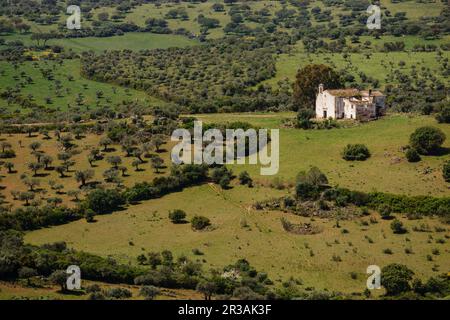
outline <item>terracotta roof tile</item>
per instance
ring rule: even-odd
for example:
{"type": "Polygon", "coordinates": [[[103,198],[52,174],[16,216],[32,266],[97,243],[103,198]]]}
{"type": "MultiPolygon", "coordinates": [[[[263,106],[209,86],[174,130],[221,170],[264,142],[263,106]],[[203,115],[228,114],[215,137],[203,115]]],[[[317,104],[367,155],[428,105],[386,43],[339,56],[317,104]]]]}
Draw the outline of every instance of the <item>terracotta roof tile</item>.
{"type": "MultiPolygon", "coordinates": [[[[366,97],[370,95],[368,90],[363,90],[361,91],[357,89],[353,88],[349,88],[347,89],[331,89],[325,90],[325,91],[334,96],[339,97],[345,97],[364,96],[366,97]]],[[[371,96],[383,96],[385,95],[381,92],[376,90],[371,91],[371,96]]]]}
{"type": "Polygon", "coordinates": [[[338,89],[324,90],[326,91],[332,95],[335,96],[342,97],[346,97],[355,96],[359,94],[359,90],[357,89],[352,88],[348,89],[338,89]]]}

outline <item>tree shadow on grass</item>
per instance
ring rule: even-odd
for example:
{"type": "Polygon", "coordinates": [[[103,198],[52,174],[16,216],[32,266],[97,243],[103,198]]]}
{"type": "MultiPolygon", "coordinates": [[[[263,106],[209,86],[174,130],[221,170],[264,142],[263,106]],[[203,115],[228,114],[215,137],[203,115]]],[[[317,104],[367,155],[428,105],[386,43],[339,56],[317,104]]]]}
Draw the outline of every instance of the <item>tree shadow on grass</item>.
{"type": "Polygon", "coordinates": [[[32,176],[35,177],[39,177],[41,178],[46,177],[50,175],[49,173],[38,173],[32,176]]]}
{"type": "Polygon", "coordinates": [[[442,147],[440,147],[440,148],[436,150],[436,151],[431,154],[431,155],[436,156],[444,156],[450,154],[450,148],[442,147]]]}
{"type": "Polygon", "coordinates": [[[94,189],[100,184],[102,183],[98,181],[89,181],[91,182],[87,182],[84,186],[81,187],[81,186],[78,188],[85,190],[83,189],[91,190],[89,189],[94,189]]]}
{"type": "Polygon", "coordinates": [[[84,291],[78,290],[70,290],[66,289],[62,290],[61,289],[57,291],[57,293],[62,294],[68,296],[82,296],[86,294],[84,291]]]}

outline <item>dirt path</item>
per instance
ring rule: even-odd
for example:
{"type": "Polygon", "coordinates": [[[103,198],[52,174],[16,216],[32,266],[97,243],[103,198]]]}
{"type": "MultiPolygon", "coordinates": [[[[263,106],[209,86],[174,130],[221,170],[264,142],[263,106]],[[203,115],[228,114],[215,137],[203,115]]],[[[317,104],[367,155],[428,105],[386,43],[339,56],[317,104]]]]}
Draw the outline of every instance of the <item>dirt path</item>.
{"type": "Polygon", "coordinates": [[[248,213],[247,214],[251,213],[251,206],[249,206],[247,207],[229,199],[223,192],[222,190],[217,187],[214,183],[208,183],[208,185],[212,190],[215,193],[221,197],[226,201],[230,203],[234,206],[244,211],[244,213],[248,213]]]}

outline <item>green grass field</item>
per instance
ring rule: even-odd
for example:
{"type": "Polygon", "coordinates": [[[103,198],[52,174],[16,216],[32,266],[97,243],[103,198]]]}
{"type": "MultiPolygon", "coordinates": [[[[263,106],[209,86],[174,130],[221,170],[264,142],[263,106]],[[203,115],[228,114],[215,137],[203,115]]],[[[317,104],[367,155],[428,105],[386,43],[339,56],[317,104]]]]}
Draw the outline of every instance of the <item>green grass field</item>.
{"type": "MultiPolygon", "coordinates": [[[[169,249],[177,256],[183,255],[203,263],[204,270],[223,267],[245,257],[258,271],[266,271],[276,287],[292,277],[300,281],[302,288],[361,293],[366,287],[366,270],[369,265],[405,264],[423,279],[449,272],[450,250],[450,227],[434,216],[410,221],[405,215],[396,215],[408,230],[407,234],[393,234],[389,220],[382,220],[377,212],[350,220],[343,220],[337,227],[335,218],[315,218],[298,216],[279,210],[254,210],[255,202],[293,194],[296,174],[315,165],[327,176],[331,185],[367,192],[376,191],[409,195],[450,196],[450,185],[442,177],[442,164],[450,158],[450,151],[441,156],[423,156],[419,163],[408,163],[401,148],[409,144],[409,135],[418,127],[431,125],[439,128],[448,136],[443,148],[450,150],[450,125],[438,123],[433,117],[408,114],[390,114],[378,120],[367,123],[356,123],[348,128],[306,131],[285,126],[284,120],[295,119],[294,112],[267,113],[206,114],[192,115],[206,123],[249,122],[254,126],[280,130],[280,170],[276,176],[260,176],[260,165],[228,165],[235,175],[245,170],[249,172],[254,182],[254,188],[239,185],[236,178],[227,191],[211,183],[188,188],[182,191],[127,207],[111,214],[95,216],[95,223],[87,223],[84,219],[63,225],[27,232],[24,241],[37,245],[64,240],[72,248],[107,257],[112,257],[125,264],[137,264],[137,255],[169,249]],[[197,215],[207,216],[213,225],[206,231],[193,231],[190,224],[172,224],[168,218],[168,212],[175,209],[185,210],[188,220],[197,215]],[[369,149],[372,157],[362,162],[348,162],[342,159],[341,153],[346,144],[364,143],[369,149]],[[296,235],[285,231],[280,221],[283,217],[294,223],[310,223],[321,228],[323,232],[313,235],[296,235]],[[413,229],[427,225],[430,231],[418,232],[413,229]],[[203,255],[194,255],[193,249],[199,249],[203,255]],[[277,190],[273,185],[283,185],[277,190]]],[[[446,44],[450,42],[450,35],[444,35],[439,39],[426,41],[416,36],[384,36],[379,39],[363,35],[356,44],[347,36],[348,60],[340,53],[308,54],[300,40],[290,53],[277,55],[277,76],[264,82],[274,86],[282,79],[293,81],[299,68],[312,63],[324,63],[338,70],[348,70],[361,84],[360,72],[379,81],[381,90],[388,84],[395,84],[394,75],[399,72],[410,74],[414,66],[422,79],[425,72],[435,76],[446,85],[450,85],[450,79],[443,75],[442,65],[437,52],[411,52],[415,44],[446,44]],[[404,41],[405,52],[382,52],[384,42],[404,41]],[[363,47],[366,40],[371,42],[370,47],[363,47]]],[[[35,103],[63,112],[77,105],[76,98],[81,93],[84,101],[79,110],[84,114],[101,106],[114,106],[125,100],[135,100],[148,107],[167,105],[163,101],[136,90],[88,80],[80,76],[80,59],[66,59],[59,63],[45,58],[49,50],[27,52],[36,61],[15,65],[7,61],[0,61],[0,92],[9,87],[18,87],[24,97],[31,95],[35,103]],[[40,69],[53,70],[54,80],[46,79],[40,69]],[[100,90],[104,97],[97,97],[100,90]]],[[[183,28],[196,35],[201,33],[197,18],[199,14],[219,20],[221,27],[209,30],[208,39],[219,39],[225,35],[223,29],[231,20],[228,5],[223,12],[213,12],[211,5],[222,0],[204,2],[148,3],[137,6],[125,14],[123,22],[132,22],[142,27],[148,18],[163,18],[170,9],[184,8],[189,16],[187,20],[165,18],[172,30],[183,28]]],[[[181,36],[146,33],[127,33],[122,36],[98,38],[51,39],[46,44],[60,46],[78,53],[89,51],[99,54],[106,50],[139,50],[200,45],[200,41],[181,36]]],[[[28,146],[35,141],[42,143],[41,150],[54,158],[53,166],[61,165],[56,155],[62,150],[51,132],[52,139],[46,141],[40,133],[31,138],[24,134],[1,134],[0,141],[10,141],[17,157],[7,160],[14,164],[15,172],[9,173],[0,165],[0,192],[12,210],[25,204],[14,197],[11,191],[28,191],[20,177],[23,173],[32,174],[27,164],[36,161],[28,146]]],[[[67,192],[80,190],[74,171],[91,169],[87,159],[90,149],[99,147],[100,135],[89,133],[79,140],[74,140],[79,151],[73,158],[76,162],[62,179],[55,170],[39,170],[40,185],[34,194],[41,204],[54,197],[61,198],[62,204],[73,208],[78,202],[67,192]],[[51,180],[63,186],[59,191],[50,187],[51,180]]],[[[120,145],[112,145],[113,150],[104,153],[105,158],[95,163],[93,181],[107,188],[117,187],[112,183],[104,183],[103,172],[111,167],[106,160],[109,155],[120,155],[128,175],[121,177],[125,187],[166,175],[170,170],[170,152],[174,142],[163,145],[164,151],[159,154],[167,167],[158,174],[154,172],[149,159],[136,170],[132,166],[133,157],[126,157],[120,145]]],[[[32,289],[13,282],[0,282],[0,299],[79,299],[79,296],[62,294],[53,286],[32,289]]],[[[381,0],[382,10],[389,10],[392,15],[402,11],[410,21],[424,21],[423,17],[438,16],[446,4],[439,0],[432,3],[421,3],[411,0],[394,3],[389,0],[381,0]]],[[[272,19],[282,7],[298,10],[288,2],[272,1],[245,1],[253,11],[268,8],[272,19]]],[[[194,290],[163,290],[158,299],[202,299],[201,295],[194,290]]],[[[339,23],[339,14],[351,14],[345,5],[329,7],[322,1],[314,0],[309,3],[308,10],[316,6],[332,10],[332,22],[339,23]]],[[[32,46],[31,33],[0,36],[7,41],[18,40],[32,46]]],[[[93,10],[93,19],[83,20],[84,26],[91,26],[101,12],[115,13],[115,8],[104,7],[93,10]]],[[[25,21],[31,25],[31,32],[48,32],[57,28],[56,24],[47,26],[25,21]]],[[[0,108],[10,111],[30,112],[0,98],[0,108]]],[[[259,23],[244,21],[251,28],[264,27],[259,23]]],[[[137,299],[139,287],[127,286],[137,299]]],[[[318,22],[311,14],[312,26],[329,22],[318,22]]],[[[450,58],[450,51],[442,51],[442,59],[450,58]]],[[[64,23],[67,15],[61,14],[58,23],[64,23]]],[[[88,192],[80,191],[80,200],[88,192]]],[[[279,31],[293,32],[280,26],[279,31]]],[[[153,117],[146,115],[145,119],[150,122],[153,117]]],[[[382,295],[381,290],[371,294],[382,295]]]]}
{"type": "MultiPolygon", "coordinates": [[[[298,69],[308,64],[317,63],[329,65],[338,70],[347,70],[354,75],[357,81],[361,79],[357,73],[362,72],[369,76],[380,81],[380,86],[384,87],[386,83],[396,83],[391,77],[398,70],[409,75],[414,65],[420,73],[421,68],[426,68],[431,70],[433,74],[445,83],[449,83],[449,78],[442,75],[441,65],[437,60],[437,54],[434,52],[382,52],[370,51],[371,55],[368,59],[365,53],[352,53],[348,54],[350,63],[346,61],[342,54],[334,53],[327,53],[309,54],[305,52],[301,43],[298,43],[295,50],[292,53],[279,55],[276,66],[277,70],[276,76],[264,82],[275,86],[279,81],[285,79],[294,80],[298,69]],[[405,62],[405,65],[401,67],[397,64],[401,61],[405,62]],[[393,62],[392,68],[388,63],[393,62]]],[[[402,38],[398,39],[391,37],[383,38],[380,40],[374,41],[370,39],[376,47],[382,43],[393,41],[402,41],[402,38]]],[[[418,38],[412,37],[408,37],[405,42],[406,48],[411,48],[416,42],[418,38]]],[[[449,51],[443,51],[443,57],[449,59],[450,55],[449,51]]],[[[367,38],[362,36],[359,42],[363,43],[367,38]]],[[[442,40],[430,42],[434,44],[439,44],[442,40]]]]}
{"type": "MultiPolygon", "coordinates": [[[[78,38],[56,39],[52,39],[47,42],[48,45],[58,45],[79,53],[85,51],[93,51],[97,53],[101,53],[105,50],[121,50],[126,49],[135,50],[156,49],[160,48],[163,49],[171,47],[184,47],[198,44],[197,40],[192,40],[180,35],[163,35],[159,34],[130,32],[123,35],[103,38],[95,37],[78,38]]],[[[19,40],[28,45],[36,44],[30,39],[30,35],[13,35],[0,37],[8,41],[15,40],[19,40]]]]}
{"type": "MultiPolygon", "coordinates": [[[[21,94],[26,97],[29,94],[33,95],[34,100],[37,104],[46,106],[51,109],[58,109],[62,111],[66,110],[77,105],[76,100],[80,92],[84,96],[82,109],[90,108],[91,110],[97,106],[97,98],[96,93],[101,90],[104,95],[99,101],[100,105],[108,105],[113,106],[123,100],[136,100],[148,106],[155,105],[165,105],[162,101],[147,95],[143,92],[131,89],[126,89],[121,87],[89,80],[82,78],[80,74],[80,62],[78,58],[73,60],[65,60],[62,65],[52,61],[37,61],[37,67],[34,66],[34,62],[26,62],[20,65],[16,69],[10,64],[6,62],[0,62],[0,69],[5,73],[0,79],[0,88],[14,87],[14,84],[25,83],[25,77],[29,76],[33,79],[33,83],[24,85],[21,89],[21,94]],[[53,70],[54,77],[53,81],[46,79],[38,68],[48,69],[53,70]],[[56,81],[60,81],[60,97],[56,93],[56,81]],[[49,105],[46,100],[47,96],[51,98],[51,102],[49,105]],[[68,79],[69,75],[73,77],[73,81],[68,79]]],[[[8,106],[5,101],[1,104],[11,110],[15,111],[18,106],[14,105],[8,106]]]]}
{"type": "Polygon", "coordinates": [[[258,186],[250,192],[244,187],[237,186],[230,190],[223,192],[207,184],[134,206],[125,211],[118,212],[111,215],[97,217],[98,222],[89,224],[83,220],[61,226],[31,232],[26,235],[26,241],[36,245],[56,241],[66,241],[70,247],[106,256],[112,256],[122,261],[136,263],[135,259],[139,254],[167,249],[172,250],[175,255],[185,254],[193,259],[205,259],[205,267],[220,268],[241,258],[247,258],[256,269],[267,271],[276,285],[292,276],[303,281],[304,287],[312,286],[318,289],[338,290],[342,292],[362,292],[366,285],[366,267],[373,264],[383,266],[390,263],[404,263],[415,271],[418,277],[427,277],[447,271],[450,255],[447,244],[437,244],[434,239],[443,238],[448,232],[419,233],[411,230],[413,226],[425,223],[431,227],[442,226],[437,220],[427,219],[412,221],[401,219],[410,232],[405,235],[394,235],[389,226],[390,222],[378,218],[378,223],[367,226],[362,225],[363,220],[368,222],[369,217],[340,223],[341,228],[336,228],[334,220],[303,218],[280,212],[254,211],[248,207],[256,200],[285,193],[258,186]],[[214,231],[193,232],[189,224],[173,225],[167,217],[169,210],[183,208],[190,217],[199,213],[211,219],[214,231]],[[280,217],[286,217],[292,222],[310,222],[323,228],[323,232],[315,235],[303,236],[286,233],[280,224],[280,217]],[[440,255],[433,255],[433,261],[427,261],[426,255],[432,255],[432,250],[438,248],[440,255]],[[191,251],[198,248],[205,255],[195,256],[191,251]],[[383,249],[390,248],[394,254],[384,254],[383,249]],[[405,254],[405,248],[411,248],[415,254],[405,254]],[[336,262],[332,260],[333,255],[339,256],[342,261],[336,262]],[[351,279],[350,272],[357,272],[357,279],[351,279]],[[243,219],[249,227],[241,227],[243,219]],[[346,229],[350,232],[344,235],[341,229],[346,229]],[[369,243],[367,236],[374,242],[369,243]]]}
{"type": "MultiPolygon", "coordinates": [[[[404,235],[394,235],[389,227],[390,221],[381,220],[377,213],[371,213],[378,223],[366,225],[370,217],[359,218],[341,222],[341,228],[336,228],[334,219],[310,219],[276,211],[255,211],[251,206],[257,201],[288,194],[291,190],[278,190],[268,187],[262,182],[274,178],[259,176],[259,166],[241,166],[235,165],[231,168],[236,173],[247,169],[256,181],[256,186],[252,190],[234,183],[232,189],[224,191],[217,186],[206,184],[133,206],[126,210],[103,216],[96,217],[98,221],[90,224],[83,220],[60,226],[26,233],[26,241],[36,245],[56,241],[66,241],[70,247],[106,256],[110,255],[124,262],[136,263],[135,258],[141,253],[170,249],[177,255],[185,254],[193,258],[205,259],[206,267],[219,268],[240,258],[247,258],[256,268],[267,271],[276,284],[292,276],[303,281],[305,287],[313,286],[319,289],[337,290],[345,292],[360,292],[364,290],[366,281],[365,271],[368,265],[374,264],[382,266],[393,262],[406,264],[415,271],[418,277],[427,277],[445,272],[450,253],[447,245],[435,241],[449,236],[448,228],[436,219],[409,220],[399,216],[410,232],[404,235]],[[189,217],[200,214],[210,218],[214,230],[205,232],[193,232],[189,224],[173,225],[167,217],[169,211],[178,208],[185,210],[189,217]],[[321,234],[303,236],[286,233],[280,223],[280,217],[286,217],[292,222],[309,222],[324,228],[321,234]],[[432,232],[414,232],[412,227],[428,224],[432,232]],[[191,249],[201,249],[203,256],[194,256],[191,249]],[[444,227],[447,231],[434,233],[435,226],[444,227]],[[332,261],[333,255],[341,257],[341,262],[332,261]],[[350,272],[358,274],[356,279],[351,279],[350,272]],[[412,249],[413,254],[406,254],[405,248],[412,249]],[[393,254],[382,253],[386,249],[391,249],[393,254]],[[438,249],[440,254],[432,254],[433,249],[438,249]],[[349,233],[342,233],[342,229],[347,229],[349,233]],[[432,261],[428,260],[427,255],[432,256],[432,261]]],[[[450,128],[446,125],[437,125],[432,117],[392,115],[380,120],[345,129],[317,130],[308,131],[293,129],[281,129],[280,136],[281,152],[279,176],[291,181],[298,172],[314,165],[319,167],[329,178],[331,184],[364,191],[380,191],[408,194],[430,194],[436,196],[450,196],[449,187],[443,180],[440,168],[443,161],[450,157],[425,157],[417,165],[406,162],[399,149],[408,143],[409,133],[419,126],[426,125],[438,126],[450,136],[450,128]],[[340,159],[340,152],[346,143],[366,143],[373,155],[368,161],[357,163],[350,163],[340,159]]],[[[262,114],[198,115],[203,122],[247,121],[259,126],[274,128],[280,127],[282,118],[289,118],[294,114],[262,114]]]]}
{"type": "MultiPolygon", "coordinates": [[[[411,116],[396,114],[385,117],[379,120],[345,129],[317,130],[280,129],[280,170],[278,176],[287,181],[292,181],[299,171],[306,170],[311,166],[318,166],[328,177],[331,184],[363,191],[379,191],[412,195],[421,195],[450,196],[449,186],[442,177],[442,165],[444,161],[450,159],[450,155],[438,156],[424,156],[423,161],[414,164],[407,162],[400,148],[409,144],[409,135],[418,127],[428,125],[439,127],[450,137],[450,127],[446,124],[438,124],[432,117],[422,116],[411,116]],[[363,143],[367,145],[373,156],[366,161],[353,163],[345,161],[340,157],[345,144],[363,143]]],[[[225,115],[199,115],[199,119],[205,122],[246,121],[262,127],[276,128],[281,126],[281,120],[289,117],[289,113],[277,114],[262,114],[253,116],[237,114],[225,115]]],[[[236,172],[247,170],[254,178],[263,180],[273,180],[273,176],[259,176],[260,167],[251,165],[232,165],[231,168],[236,172]]],[[[449,147],[450,141],[446,140],[444,146],[449,147]]]]}
{"type": "Polygon", "coordinates": [[[435,0],[431,3],[425,2],[418,2],[413,0],[405,1],[394,3],[390,0],[381,0],[382,10],[384,6],[393,14],[400,12],[405,12],[408,19],[415,20],[419,20],[423,17],[429,17],[438,16],[440,12],[441,12],[445,5],[444,1],[435,0]]]}

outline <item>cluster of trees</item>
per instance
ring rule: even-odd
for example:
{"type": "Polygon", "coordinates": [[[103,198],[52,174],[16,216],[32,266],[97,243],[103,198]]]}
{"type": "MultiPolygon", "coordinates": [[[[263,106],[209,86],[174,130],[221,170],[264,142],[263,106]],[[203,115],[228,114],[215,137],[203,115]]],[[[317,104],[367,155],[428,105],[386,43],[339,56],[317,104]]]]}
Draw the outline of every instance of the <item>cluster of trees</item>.
{"type": "MultiPolygon", "coordinates": [[[[273,289],[269,288],[273,283],[265,272],[257,271],[246,259],[240,259],[235,263],[221,268],[213,269],[209,272],[204,271],[201,263],[193,261],[183,255],[175,258],[170,250],[142,254],[137,257],[138,266],[120,264],[110,257],[106,258],[68,248],[64,242],[35,246],[24,244],[22,234],[12,231],[0,231],[0,279],[8,281],[23,280],[25,285],[33,286],[36,280],[44,278],[49,282],[60,286],[63,294],[66,290],[66,282],[68,275],[65,271],[69,265],[78,265],[82,271],[83,279],[111,283],[132,284],[141,286],[139,294],[146,299],[152,299],[160,293],[157,287],[194,289],[203,294],[205,301],[214,297],[218,299],[245,299],[250,300],[273,299],[327,299],[343,296],[340,294],[311,291],[307,293],[299,290],[293,281],[283,282],[283,287],[273,289]]],[[[386,290],[386,298],[393,299],[406,297],[420,299],[427,297],[441,298],[450,295],[450,281],[446,275],[432,277],[424,282],[414,277],[414,272],[406,266],[399,264],[390,264],[382,268],[382,284],[386,290]]],[[[102,290],[99,285],[95,284],[82,289],[82,292],[89,294],[89,299],[126,299],[133,295],[128,289],[117,287],[102,290]]]]}
{"type": "MultiPolygon", "coordinates": [[[[299,173],[296,180],[296,197],[299,201],[316,200],[334,201],[338,207],[344,207],[351,204],[364,208],[369,208],[380,211],[381,216],[385,213],[389,216],[394,212],[399,213],[414,214],[426,216],[435,215],[446,216],[450,210],[450,197],[443,197],[439,198],[428,196],[414,196],[400,195],[378,192],[371,192],[367,193],[358,191],[353,191],[345,188],[337,187],[329,187],[327,177],[317,167],[313,167],[308,171],[299,173]]],[[[292,202],[289,206],[293,206],[292,202]]]]}
{"type": "MultiPolygon", "coordinates": [[[[145,162],[144,158],[150,158],[152,166],[157,174],[164,161],[156,154],[151,154],[150,150],[160,151],[161,145],[165,143],[166,135],[179,125],[192,129],[194,118],[184,118],[179,124],[178,113],[169,108],[154,110],[155,119],[149,125],[138,116],[133,117],[132,123],[122,122],[109,122],[101,125],[51,126],[33,127],[35,126],[10,127],[20,132],[25,129],[30,137],[37,131],[47,140],[55,138],[61,152],[57,154],[58,165],[52,166],[57,160],[44,152],[41,142],[31,140],[29,147],[36,160],[28,163],[29,173],[21,172],[21,181],[29,189],[25,192],[11,191],[14,200],[23,201],[26,207],[15,210],[12,215],[5,215],[0,218],[0,229],[32,230],[43,227],[65,223],[85,217],[91,223],[96,214],[107,214],[119,209],[125,205],[160,197],[168,193],[180,191],[184,188],[210,180],[218,184],[223,188],[228,188],[234,176],[225,166],[216,166],[210,169],[207,165],[184,165],[171,167],[170,175],[155,178],[152,182],[138,183],[129,188],[124,188],[120,174],[124,175],[129,169],[122,164],[122,156],[107,154],[119,143],[126,156],[136,158],[131,164],[139,170],[139,166],[145,162]],[[58,196],[64,188],[63,184],[53,180],[49,180],[49,186],[57,193],[55,197],[45,197],[49,190],[38,188],[42,183],[39,178],[47,170],[54,170],[59,173],[61,179],[69,176],[69,172],[73,172],[72,176],[79,184],[79,189],[66,192],[77,204],[77,208],[71,209],[61,206],[63,199],[58,196]],[[76,138],[82,139],[85,133],[91,131],[106,134],[100,139],[99,146],[91,149],[87,157],[92,169],[70,170],[76,163],[73,156],[80,152],[76,144],[76,138]],[[106,183],[102,184],[97,181],[93,181],[96,163],[104,159],[112,166],[103,173],[106,183]],[[81,191],[85,193],[86,197],[80,198],[81,191]],[[51,136],[49,129],[56,129],[51,136]],[[46,198],[47,204],[41,207],[46,198]]],[[[218,126],[223,132],[228,128],[241,128],[245,130],[252,128],[250,124],[237,122],[218,126]]],[[[238,177],[241,183],[252,187],[252,178],[245,172],[238,177]]],[[[9,174],[16,173],[13,162],[5,161],[1,163],[9,174]]],[[[5,154],[12,150],[9,142],[3,140],[0,146],[0,152],[5,154]]],[[[199,225],[191,221],[195,229],[201,229],[210,223],[201,217],[199,225]]],[[[5,207],[1,210],[7,212],[10,208],[5,207]]]]}
{"type": "MultiPolygon", "coordinates": [[[[32,230],[44,227],[63,224],[80,219],[84,217],[89,221],[93,221],[93,217],[98,214],[105,214],[110,213],[119,209],[127,203],[131,204],[141,201],[160,197],[168,193],[180,191],[184,188],[190,186],[204,182],[208,179],[208,167],[203,165],[184,165],[172,167],[171,175],[165,177],[157,177],[150,183],[138,183],[134,186],[121,191],[114,189],[95,189],[89,192],[84,200],[79,202],[78,206],[74,208],[68,208],[64,206],[56,206],[51,204],[42,206],[28,206],[16,209],[10,214],[8,213],[9,209],[5,207],[0,207],[0,230],[32,230]]],[[[30,190],[30,198],[23,196],[23,201],[31,201],[34,197],[34,193],[30,190]]],[[[35,186],[37,182],[28,177],[30,188],[35,186]]]]}
{"type": "Polygon", "coordinates": [[[84,54],[82,58],[82,74],[88,78],[98,81],[112,82],[122,85],[144,90],[164,100],[173,102],[185,107],[191,112],[215,112],[219,110],[242,111],[250,111],[273,108],[279,108],[288,106],[290,102],[290,88],[280,88],[275,90],[266,85],[261,85],[255,90],[250,88],[261,82],[274,76],[276,71],[273,53],[287,50],[286,45],[291,43],[291,39],[287,37],[268,36],[252,40],[245,40],[234,37],[218,40],[210,41],[204,45],[186,48],[177,48],[150,50],[135,52],[128,50],[108,52],[97,56],[90,53],[84,54]]]}
{"type": "Polygon", "coordinates": [[[382,268],[382,284],[386,291],[386,297],[391,298],[422,299],[425,297],[443,298],[450,294],[450,279],[445,275],[441,275],[429,278],[425,283],[421,280],[417,278],[414,278],[414,272],[406,266],[398,263],[393,263],[382,268]]]}
{"type": "MultiPolygon", "coordinates": [[[[140,294],[147,298],[151,298],[158,294],[156,287],[195,289],[202,293],[206,299],[210,299],[214,294],[223,298],[252,298],[263,299],[270,296],[268,285],[273,284],[265,272],[259,272],[243,259],[221,269],[214,269],[208,273],[202,270],[202,264],[191,260],[183,255],[175,259],[171,251],[167,250],[160,252],[150,252],[137,257],[139,266],[126,265],[120,264],[110,257],[104,258],[91,254],[77,251],[68,248],[64,242],[43,245],[39,247],[24,244],[22,234],[12,231],[0,231],[0,280],[7,280],[28,279],[28,284],[32,283],[31,279],[38,277],[46,277],[51,282],[61,286],[64,293],[68,275],[65,271],[69,265],[78,265],[82,271],[83,279],[112,283],[133,284],[142,286],[140,294]]],[[[122,288],[114,288],[107,291],[102,291],[99,286],[85,288],[91,299],[113,298],[118,299],[131,297],[131,292],[122,288]]]]}
{"type": "MultiPolygon", "coordinates": [[[[421,155],[438,155],[445,154],[446,150],[441,147],[446,139],[446,135],[438,128],[430,126],[425,126],[417,129],[411,134],[410,139],[410,144],[407,148],[405,152],[405,156],[409,162],[417,162],[421,161],[421,155]]],[[[443,164],[442,173],[445,181],[450,182],[449,166],[447,161],[443,164]]],[[[444,115],[442,113],[437,116],[437,118],[445,122],[445,112],[444,115]]]]}
{"type": "MultiPolygon", "coordinates": [[[[190,221],[193,229],[196,230],[202,230],[209,226],[211,221],[207,218],[203,216],[195,215],[197,216],[192,217],[190,221]]],[[[169,212],[169,219],[173,222],[171,223],[177,224],[186,223],[186,212],[180,209],[176,209],[174,210],[169,212]]]]}

